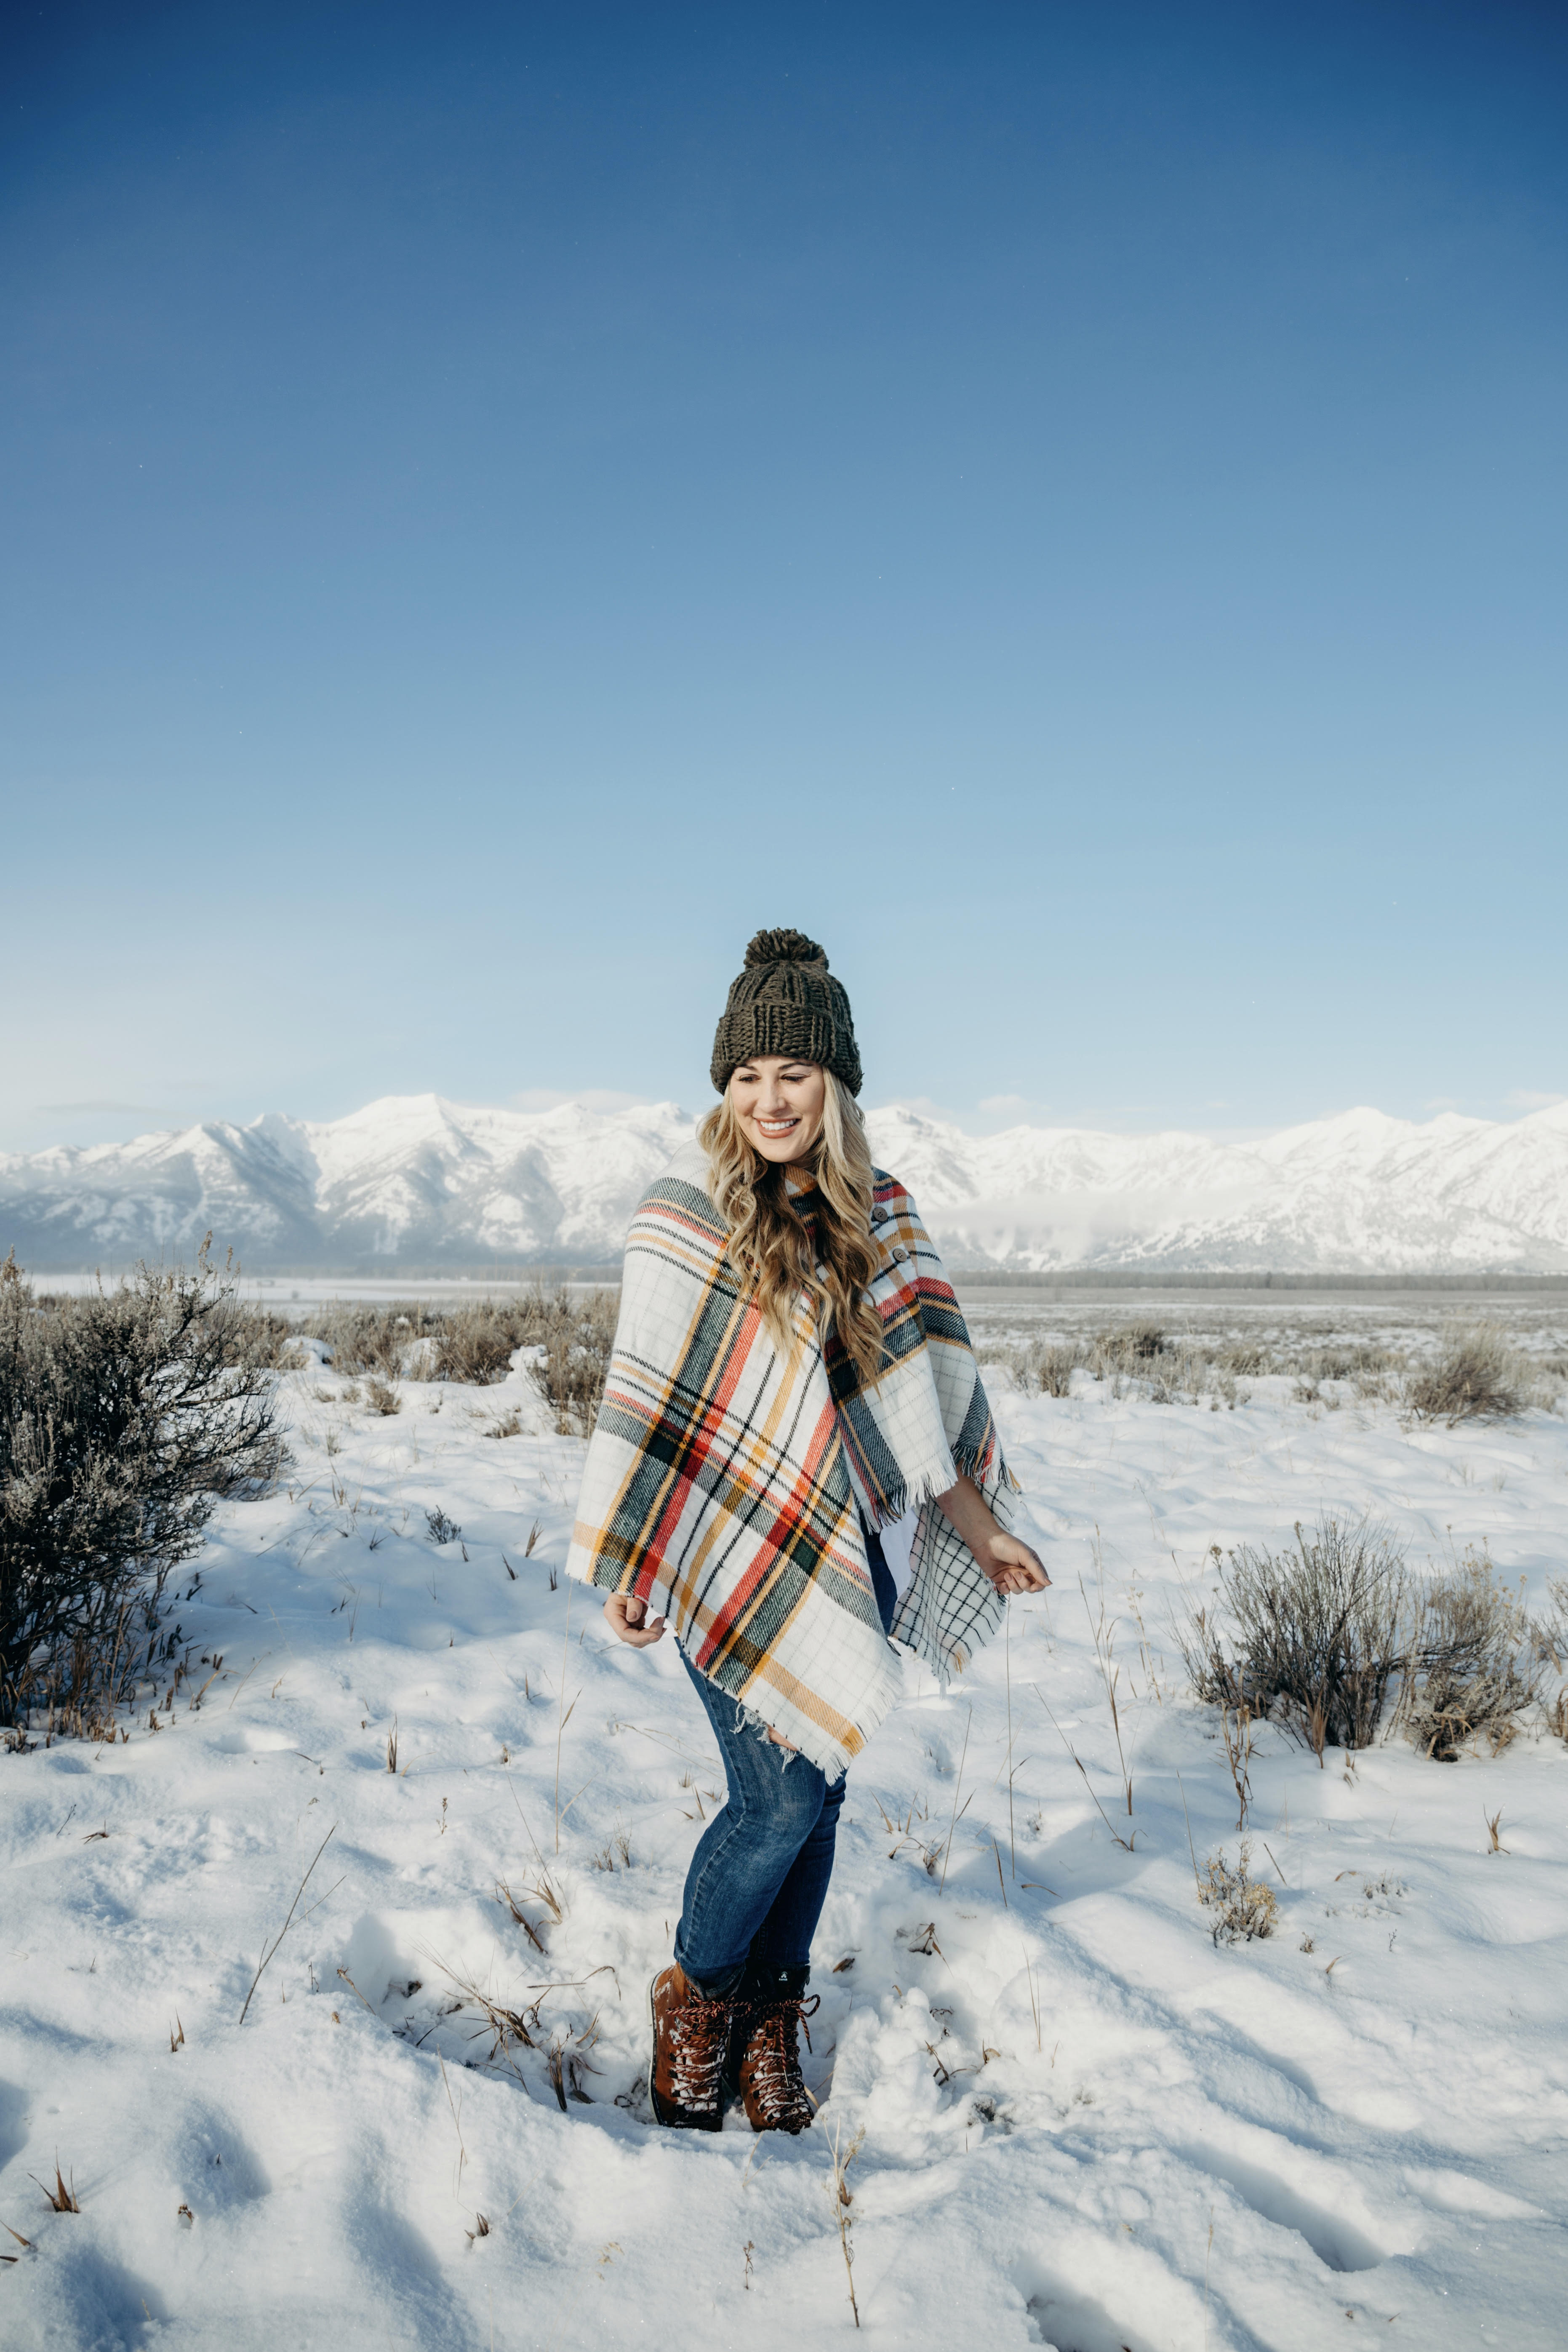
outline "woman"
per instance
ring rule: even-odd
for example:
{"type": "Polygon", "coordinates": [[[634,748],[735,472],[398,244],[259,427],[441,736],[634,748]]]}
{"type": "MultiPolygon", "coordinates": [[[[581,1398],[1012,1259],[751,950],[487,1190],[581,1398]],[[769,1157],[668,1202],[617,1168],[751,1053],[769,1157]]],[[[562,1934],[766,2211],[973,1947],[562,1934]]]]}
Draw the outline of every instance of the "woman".
{"type": "Polygon", "coordinates": [[[797,2132],[812,2120],[797,2054],[813,1935],[827,1890],[846,1769],[900,1694],[897,1639],[945,1679],[1000,1625],[1003,1596],[1049,1582],[1037,1554],[1010,1532],[1013,1490],[954,1295],[905,1190],[872,1165],[857,1100],[862,1076],[847,998],[816,943],[787,929],[754,938],[717,1031],[710,1071],[721,1102],[638,1208],[628,1234],[621,1314],[603,1404],[588,1453],[569,1570],[608,1591],[604,1615],[621,1641],[643,1647],[672,1627],[724,1759],[729,1796],[696,1845],[670,1964],[652,1980],[650,2100],[658,2122],[717,2131],[728,2092],[740,2095],[753,2128],[797,2132]],[[918,1507],[908,1584],[897,1591],[877,1531],[918,1507]]]}

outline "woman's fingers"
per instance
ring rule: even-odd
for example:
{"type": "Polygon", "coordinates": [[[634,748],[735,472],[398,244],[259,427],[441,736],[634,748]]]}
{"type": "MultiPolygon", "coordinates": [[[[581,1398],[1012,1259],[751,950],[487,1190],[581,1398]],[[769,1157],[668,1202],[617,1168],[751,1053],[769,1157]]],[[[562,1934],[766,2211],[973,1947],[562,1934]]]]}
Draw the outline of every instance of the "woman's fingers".
{"type": "Polygon", "coordinates": [[[632,1646],[647,1646],[661,1638],[665,1630],[665,1621],[662,1617],[647,1620],[646,1601],[636,1595],[610,1594],[604,1604],[604,1613],[616,1637],[632,1646]]]}
{"type": "Polygon", "coordinates": [[[1050,1579],[1037,1555],[1028,1547],[1014,1537],[998,1534],[992,1546],[993,1565],[988,1571],[998,1591],[1004,1593],[1042,1591],[1049,1585],[1050,1579]]]}

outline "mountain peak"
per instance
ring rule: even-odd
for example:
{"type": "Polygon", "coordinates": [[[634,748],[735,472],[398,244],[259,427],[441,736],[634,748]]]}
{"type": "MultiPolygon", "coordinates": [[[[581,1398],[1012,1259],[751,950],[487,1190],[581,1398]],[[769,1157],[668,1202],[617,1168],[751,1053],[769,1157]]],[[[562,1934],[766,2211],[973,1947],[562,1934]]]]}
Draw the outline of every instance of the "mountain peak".
{"type": "MultiPolygon", "coordinates": [[[[1380,1271],[1568,1267],[1568,1102],[1505,1125],[1446,1114],[1420,1124],[1363,1106],[1255,1139],[1218,1139],[1180,1130],[1143,1136],[1023,1126],[977,1139],[924,1107],[899,1104],[868,1114],[872,1156],[908,1184],[951,1264],[1043,1269],[1078,1264],[1380,1271]]],[[[381,1097],[334,1121],[305,1121],[270,1111],[242,1127],[220,1120],[106,1146],[0,1158],[0,1244],[39,1271],[193,1254],[208,1228],[253,1271],[614,1263],[637,1200],[693,1132],[693,1118],[674,1103],[603,1108],[577,1097],[535,1111],[467,1105],[432,1092],[381,1097]]]]}

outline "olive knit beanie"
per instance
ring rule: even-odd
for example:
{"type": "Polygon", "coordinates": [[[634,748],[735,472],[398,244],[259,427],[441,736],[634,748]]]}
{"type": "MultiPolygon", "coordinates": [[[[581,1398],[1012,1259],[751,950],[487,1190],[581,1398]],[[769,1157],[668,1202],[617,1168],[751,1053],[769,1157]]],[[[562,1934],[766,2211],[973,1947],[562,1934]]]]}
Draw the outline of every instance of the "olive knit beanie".
{"type": "Polygon", "coordinates": [[[861,1090],[862,1076],[847,996],[841,983],[830,975],[825,950],[800,932],[788,928],[758,931],[746,950],[743,970],[732,984],[715,1037],[710,1074],[715,1089],[723,1093],[737,1065],[753,1055],[794,1056],[831,1069],[855,1096],[861,1090]]]}

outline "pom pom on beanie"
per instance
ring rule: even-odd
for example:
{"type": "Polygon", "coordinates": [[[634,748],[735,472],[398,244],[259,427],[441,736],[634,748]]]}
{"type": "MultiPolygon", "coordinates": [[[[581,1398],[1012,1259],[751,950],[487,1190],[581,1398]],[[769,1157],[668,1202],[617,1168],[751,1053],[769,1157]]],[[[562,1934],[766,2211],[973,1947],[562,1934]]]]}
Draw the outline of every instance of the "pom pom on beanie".
{"type": "Polygon", "coordinates": [[[829,967],[826,952],[819,945],[794,929],[783,928],[760,931],[753,937],[745,952],[744,969],[753,970],[775,963],[788,962],[816,967],[826,972],[829,967]]]}

